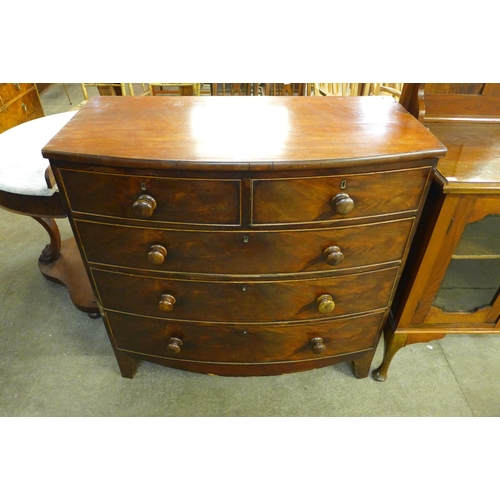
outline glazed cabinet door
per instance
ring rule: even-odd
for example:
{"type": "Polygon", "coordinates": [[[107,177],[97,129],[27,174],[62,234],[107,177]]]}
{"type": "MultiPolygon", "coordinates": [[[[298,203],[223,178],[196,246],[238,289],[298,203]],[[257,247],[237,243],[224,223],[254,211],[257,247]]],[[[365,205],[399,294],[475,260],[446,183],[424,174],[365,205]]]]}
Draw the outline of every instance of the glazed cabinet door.
{"type": "Polygon", "coordinates": [[[428,251],[433,253],[433,267],[427,270],[428,279],[412,320],[412,324],[447,325],[459,325],[463,324],[493,327],[498,321],[500,314],[500,199],[495,196],[469,195],[448,195],[442,209],[440,219],[437,224],[428,251]]]}

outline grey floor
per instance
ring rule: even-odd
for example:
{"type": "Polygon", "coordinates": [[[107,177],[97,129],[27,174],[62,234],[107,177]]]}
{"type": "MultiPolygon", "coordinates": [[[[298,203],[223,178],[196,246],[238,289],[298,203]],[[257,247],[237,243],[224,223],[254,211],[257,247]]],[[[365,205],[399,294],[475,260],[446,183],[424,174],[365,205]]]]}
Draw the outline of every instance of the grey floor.
{"type": "MultiPolygon", "coordinates": [[[[381,384],[370,377],[360,380],[355,378],[348,363],[302,373],[270,377],[228,378],[196,374],[142,362],[133,380],[122,379],[101,319],[93,320],[73,306],[64,287],[48,281],[38,272],[37,259],[48,238],[42,227],[31,218],[0,210],[0,416],[281,416],[345,416],[390,416],[483,417],[500,415],[500,336],[490,335],[477,336],[451,335],[442,340],[413,345],[401,350],[392,363],[388,380],[381,384]]],[[[73,103],[69,102],[62,85],[54,85],[41,96],[46,115],[75,108],[84,99],[78,84],[66,84],[73,103]]],[[[72,235],[66,219],[58,222],[63,239],[72,235]]],[[[381,361],[382,343],[374,359],[373,368],[381,361]]]]}

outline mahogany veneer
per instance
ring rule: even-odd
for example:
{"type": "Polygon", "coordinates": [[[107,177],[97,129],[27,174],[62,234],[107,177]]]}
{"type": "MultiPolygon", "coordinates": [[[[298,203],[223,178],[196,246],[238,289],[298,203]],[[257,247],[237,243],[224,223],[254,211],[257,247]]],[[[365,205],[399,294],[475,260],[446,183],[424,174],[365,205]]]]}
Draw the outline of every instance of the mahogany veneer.
{"type": "Polygon", "coordinates": [[[88,103],[44,148],[43,155],[49,158],[123,376],[134,377],[138,358],[196,372],[226,375],[272,375],[321,367],[343,361],[353,361],[356,376],[366,378],[438,159],[446,150],[439,141],[391,98],[243,97],[231,101],[206,97],[117,98],[97,96],[88,103]]]}

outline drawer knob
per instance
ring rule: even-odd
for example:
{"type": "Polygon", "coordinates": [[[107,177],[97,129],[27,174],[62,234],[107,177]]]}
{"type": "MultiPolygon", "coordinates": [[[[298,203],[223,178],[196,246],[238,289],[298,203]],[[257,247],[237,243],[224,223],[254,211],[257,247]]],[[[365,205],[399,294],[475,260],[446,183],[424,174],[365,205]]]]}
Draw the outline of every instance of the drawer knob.
{"type": "Polygon", "coordinates": [[[172,337],[169,341],[169,343],[167,347],[168,351],[173,354],[179,354],[181,350],[181,348],[183,344],[182,340],[178,338],[172,337]]]}
{"type": "Polygon", "coordinates": [[[332,206],[335,212],[340,215],[345,215],[349,213],[353,210],[354,206],[354,202],[350,196],[346,193],[340,193],[333,197],[331,201],[332,206]]]}
{"type": "Polygon", "coordinates": [[[156,244],[151,246],[149,251],[147,255],[148,261],[153,265],[159,266],[164,263],[167,252],[166,248],[161,245],[156,245],[156,244]]]}
{"type": "Polygon", "coordinates": [[[338,246],[330,246],[324,250],[323,254],[326,261],[330,266],[335,266],[340,264],[344,259],[344,255],[341,250],[338,246]]]}
{"type": "Polygon", "coordinates": [[[312,352],[315,354],[320,354],[324,352],[326,348],[321,337],[317,337],[310,340],[311,348],[312,352]]]}
{"type": "Polygon", "coordinates": [[[155,200],[151,195],[143,194],[138,197],[138,199],[134,202],[133,207],[134,213],[141,218],[149,218],[152,216],[155,209],[157,205],[155,200]]]}
{"type": "Polygon", "coordinates": [[[316,302],[317,308],[319,312],[324,314],[329,313],[333,311],[335,307],[335,303],[332,298],[331,295],[327,294],[323,294],[316,299],[316,302]]]}
{"type": "Polygon", "coordinates": [[[168,294],[163,294],[161,297],[159,304],[159,309],[165,312],[169,312],[173,310],[176,300],[172,295],[168,294]]]}

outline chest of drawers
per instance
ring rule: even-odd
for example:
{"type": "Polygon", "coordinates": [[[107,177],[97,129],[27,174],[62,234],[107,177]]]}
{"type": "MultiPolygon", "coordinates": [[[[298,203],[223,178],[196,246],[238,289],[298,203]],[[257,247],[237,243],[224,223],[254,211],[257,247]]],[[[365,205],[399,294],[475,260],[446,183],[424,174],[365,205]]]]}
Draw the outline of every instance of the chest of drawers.
{"type": "Polygon", "coordinates": [[[37,88],[34,83],[0,83],[0,133],[24,122],[44,116],[44,113],[37,88]]]}
{"type": "Polygon", "coordinates": [[[181,369],[229,376],[274,375],[321,367],[344,361],[353,361],[356,377],[367,375],[438,158],[446,149],[419,123],[390,98],[247,97],[220,99],[209,97],[95,97],[44,147],[43,155],[49,158],[123,376],[134,377],[137,360],[141,359],[181,369]]]}

